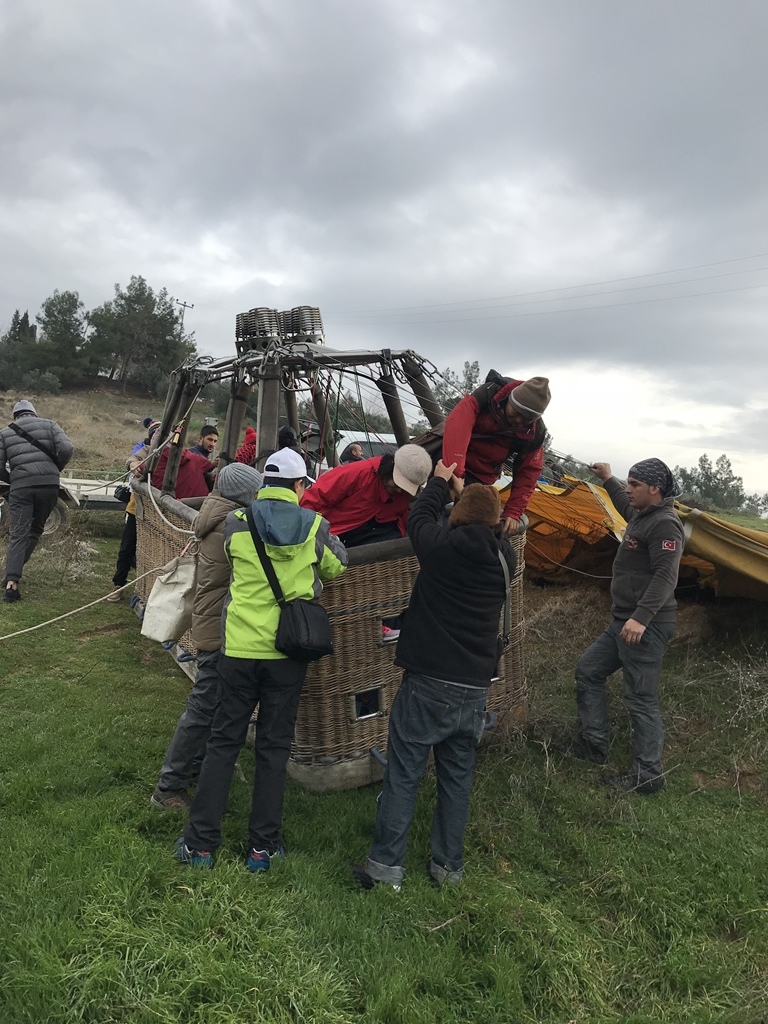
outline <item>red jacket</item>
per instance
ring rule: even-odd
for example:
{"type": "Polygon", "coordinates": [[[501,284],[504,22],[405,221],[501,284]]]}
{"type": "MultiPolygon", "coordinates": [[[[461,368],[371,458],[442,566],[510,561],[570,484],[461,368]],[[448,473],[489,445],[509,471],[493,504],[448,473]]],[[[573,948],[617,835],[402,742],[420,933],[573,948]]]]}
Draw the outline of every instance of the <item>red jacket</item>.
{"type": "MultiPolygon", "coordinates": [[[[183,450],[181,456],[175,491],[175,497],[180,500],[186,498],[207,496],[211,489],[211,484],[206,475],[212,473],[213,467],[210,461],[204,457],[188,450],[183,450]]],[[[156,467],[151,476],[151,483],[158,489],[162,488],[163,479],[169,455],[170,448],[166,447],[162,453],[156,467]]]]}
{"type": "Polygon", "coordinates": [[[456,476],[463,477],[466,471],[483,483],[492,484],[499,478],[503,464],[509,457],[512,444],[513,468],[513,481],[509,498],[502,513],[503,518],[519,519],[525,510],[543,466],[543,450],[540,446],[531,451],[514,453],[514,442],[517,438],[523,443],[535,441],[536,426],[511,434],[505,429],[504,410],[508,395],[522,381],[513,381],[500,388],[491,400],[491,409],[481,413],[477,400],[471,394],[464,397],[449,414],[445,422],[442,459],[447,466],[456,463],[456,476]]]}
{"type": "Polygon", "coordinates": [[[244,464],[251,465],[255,462],[256,456],[256,449],[257,435],[255,430],[250,426],[245,429],[244,444],[236,451],[235,461],[244,464]]]}
{"type": "Polygon", "coordinates": [[[377,474],[382,456],[340,466],[325,472],[305,493],[301,501],[301,506],[318,512],[329,521],[333,533],[339,535],[354,529],[373,519],[381,523],[396,522],[401,534],[405,536],[410,497],[406,492],[391,496],[377,474]]]}

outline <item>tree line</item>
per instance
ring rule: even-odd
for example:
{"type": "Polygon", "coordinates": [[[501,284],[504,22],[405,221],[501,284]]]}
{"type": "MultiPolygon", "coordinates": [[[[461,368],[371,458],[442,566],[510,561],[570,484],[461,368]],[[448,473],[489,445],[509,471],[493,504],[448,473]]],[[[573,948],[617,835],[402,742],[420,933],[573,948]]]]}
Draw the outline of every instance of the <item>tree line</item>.
{"type": "Polygon", "coordinates": [[[20,387],[31,392],[56,392],[102,378],[120,383],[124,393],[129,386],[158,397],[164,397],[170,372],[197,351],[192,334],[183,333],[181,312],[165,288],[155,292],[143,277],[134,275],[126,287],[115,284],[113,297],[91,310],[86,310],[77,291],[56,291],[43,302],[33,324],[27,311],[15,310],[7,330],[0,337],[0,391],[20,387]]]}

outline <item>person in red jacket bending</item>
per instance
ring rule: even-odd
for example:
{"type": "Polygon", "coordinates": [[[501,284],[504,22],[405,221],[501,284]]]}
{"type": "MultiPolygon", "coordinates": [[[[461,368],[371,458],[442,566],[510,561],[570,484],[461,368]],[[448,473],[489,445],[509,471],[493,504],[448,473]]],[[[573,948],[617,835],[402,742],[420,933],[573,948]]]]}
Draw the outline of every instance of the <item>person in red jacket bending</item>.
{"type": "Polygon", "coordinates": [[[405,536],[410,502],[425,483],[432,469],[431,458],[423,448],[407,443],[394,453],[348,464],[326,471],[305,493],[301,501],[301,506],[318,512],[328,520],[332,530],[347,547],[405,536]]]}
{"type": "MultiPolygon", "coordinates": [[[[204,497],[208,495],[212,487],[214,467],[207,458],[189,450],[182,450],[175,489],[175,496],[178,500],[195,497],[204,497]]],[[[169,454],[171,448],[165,448],[160,457],[156,467],[151,476],[151,483],[156,489],[161,489],[169,454]]]]}
{"type": "Polygon", "coordinates": [[[502,378],[492,370],[481,388],[463,398],[448,415],[444,428],[442,459],[445,465],[456,464],[455,476],[468,484],[475,483],[494,484],[502,474],[505,462],[513,461],[513,480],[510,495],[502,512],[503,533],[508,537],[520,531],[520,521],[543,467],[543,443],[547,431],[541,418],[550,401],[549,380],[543,377],[534,377],[525,381],[502,378]]]}

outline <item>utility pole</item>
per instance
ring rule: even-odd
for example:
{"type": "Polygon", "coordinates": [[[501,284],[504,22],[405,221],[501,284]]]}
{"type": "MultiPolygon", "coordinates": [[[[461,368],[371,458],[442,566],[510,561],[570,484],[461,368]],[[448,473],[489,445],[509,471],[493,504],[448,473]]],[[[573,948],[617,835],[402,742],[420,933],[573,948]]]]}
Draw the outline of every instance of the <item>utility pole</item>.
{"type": "Polygon", "coordinates": [[[176,304],[182,308],[180,326],[180,339],[183,340],[183,329],[184,319],[186,308],[194,309],[194,304],[189,304],[183,301],[178,300],[174,300],[176,304]]]}

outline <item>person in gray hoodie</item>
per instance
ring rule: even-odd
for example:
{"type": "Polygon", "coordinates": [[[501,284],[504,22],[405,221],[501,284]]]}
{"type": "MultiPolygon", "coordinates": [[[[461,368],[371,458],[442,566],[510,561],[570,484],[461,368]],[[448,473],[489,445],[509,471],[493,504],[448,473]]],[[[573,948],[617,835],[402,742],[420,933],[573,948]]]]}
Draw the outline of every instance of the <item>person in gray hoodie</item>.
{"type": "Polygon", "coordinates": [[[608,777],[606,783],[626,792],[657,793],[664,785],[662,762],[664,735],[658,695],[664,651],[675,630],[676,604],[674,594],[684,542],[683,526],[674,508],[674,498],[679,492],[672,471],[659,459],[646,459],[630,467],[626,486],[612,475],[609,463],[595,463],[589,468],[603,483],[616,508],[628,523],[614,562],[611,588],[612,620],[600,637],[581,655],[576,667],[576,696],[581,735],[566,751],[573,756],[600,764],[607,762],[609,743],[609,721],[605,688],[608,677],[621,667],[624,679],[624,698],[633,730],[633,758],[629,773],[608,777]]]}
{"type": "Polygon", "coordinates": [[[46,521],[58,499],[60,472],[68,463],[73,453],[73,443],[55,421],[39,417],[31,402],[23,400],[16,403],[13,409],[13,423],[0,431],[0,478],[10,483],[8,502],[11,520],[11,534],[7,553],[3,600],[8,603],[20,600],[21,596],[18,585],[24,566],[34,551],[42,534],[46,521]]]}
{"type": "Polygon", "coordinates": [[[263,481],[257,469],[233,462],[219,471],[215,489],[204,501],[194,521],[195,536],[200,542],[191,632],[197,651],[197,672],[194,684],[166,754],[157,785],[151,797],[151,805],[159,810],[188,811],[191,804],[188,788],[198,776],[218,701],[220,688],[219,665],[221,642],[221,613],[229,589],[231,570],[224,549],[224,528],[228,513],[252,503],[263,481]]]}

